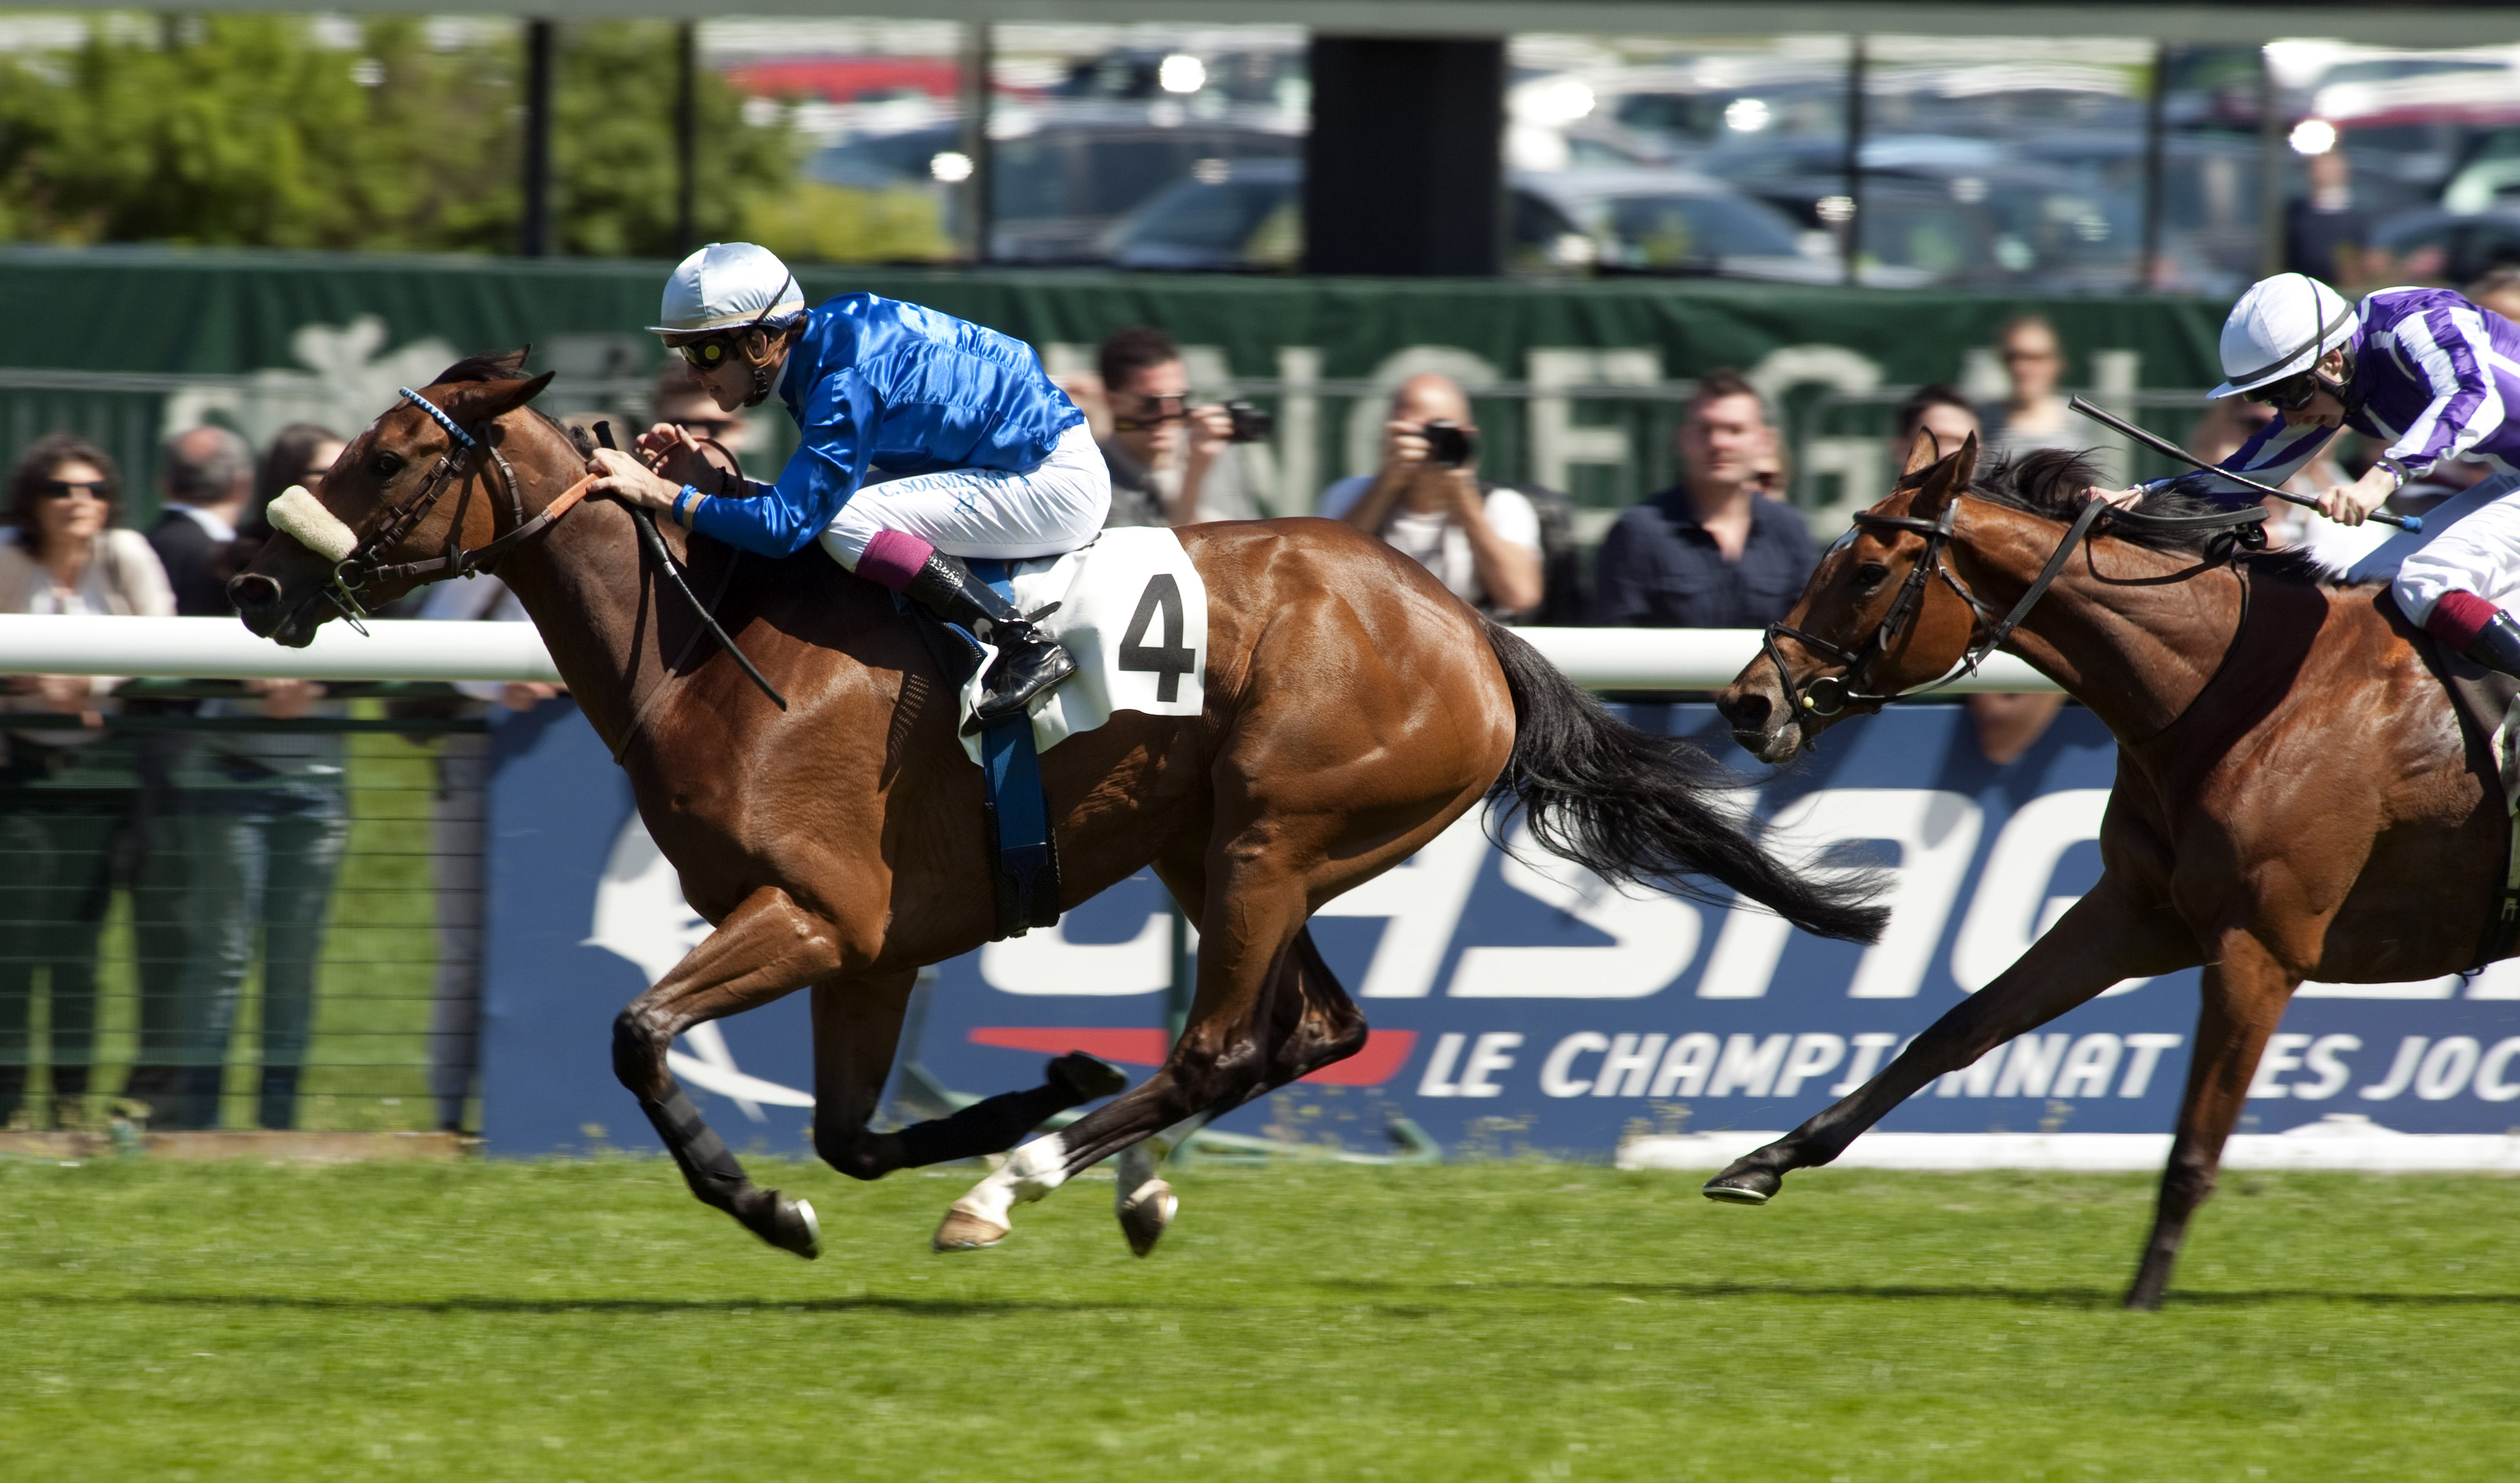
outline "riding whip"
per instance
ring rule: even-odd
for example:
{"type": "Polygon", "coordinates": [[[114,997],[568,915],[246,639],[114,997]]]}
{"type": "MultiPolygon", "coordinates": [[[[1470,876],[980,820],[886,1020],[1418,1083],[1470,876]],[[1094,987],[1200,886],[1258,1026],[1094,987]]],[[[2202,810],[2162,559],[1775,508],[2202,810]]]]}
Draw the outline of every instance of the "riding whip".
{"type": "MultiPolygon", "coordinates": [[[[2212,472],[2260,493],[2300,506],[2317,508],[2318,500],[2283,490],[2215,467],[2180,447],[2077,396],[2068,403],[2071,410],[2140,442],[2155,451],[2204,472],[2212,472]]],[[[2420,517],[2375,511],[2366,517],[2370,520],[2392,525],[2411,533],[2420,533],[2423,527],[2420,517]]]]}

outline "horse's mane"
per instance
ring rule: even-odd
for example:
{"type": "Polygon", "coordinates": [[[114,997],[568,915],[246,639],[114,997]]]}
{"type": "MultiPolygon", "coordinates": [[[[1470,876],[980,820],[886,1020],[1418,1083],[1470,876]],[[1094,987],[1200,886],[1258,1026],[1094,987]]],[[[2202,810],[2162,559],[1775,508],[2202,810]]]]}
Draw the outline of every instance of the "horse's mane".
{"type": "MultiPolygon", "coordinates": [[[[1989,502],[2069,524],[2082,512],[2087,490],[2102,481],[2090,452],[2044,449],[1981,465],[1969,487],[1973,495],[1989,502]]],[[[2111,537],[2141,547],[2207,558],[2219,557],[2229,531],[2112,521],[2103,527],[2111,537]]],[[[2335,586],[2336,574],[2302,550],[2250,553],[2252,568],[2309,583],[2335,586]]],[[[2175,517],[2212,515],[2229,507],[2174,485],[2148,496],[2134,508],[2138,514],[2175,517]]]]}
{"type": "MultiPolygon", "coordinates": [[[[465,357],[441,372],[431,384],[515,381],[523,379],[522,367],[532,347],[528,345],[512,351],[478,353],[465,357]]],[[[586,433],[558,420],[529,404],[524,409],[566,437],[581,454],[591,454],[595,445],[586,433]]]]}

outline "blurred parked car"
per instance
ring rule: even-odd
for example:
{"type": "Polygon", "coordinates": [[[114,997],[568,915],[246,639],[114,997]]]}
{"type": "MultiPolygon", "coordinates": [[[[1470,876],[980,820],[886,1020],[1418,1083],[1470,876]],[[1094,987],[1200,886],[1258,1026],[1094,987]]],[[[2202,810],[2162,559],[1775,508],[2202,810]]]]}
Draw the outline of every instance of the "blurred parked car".
{"type": "MultiPolygon", "coordinates": [[[[1102,242],[1106,260],[1120,267],[1189,271],[1293,271],[1301,261],[1303,238],[1301,205],[1302,160],[1291,158],[1209,162],[1189,179],[1158,195],[1116,226],[1102,242]]],[[[1590,269],[1595,246],[1557,204],[1538,192],[1517,186],[1508,196],[1508,269],[1519,272],[1573,273],[1590,269]]]]}
{"type": "MultiPolygon", "coordinates": [[[[1831,284],[1841,282],[1843,269],[1835,240],[1825,231],[1805,230],[1782,211],[1708,177],[1681,171],[1631,169],[1519,177],[1519,189],[1548,199],[1590,240],[1592,260],[1601,273],[1721,276],[1787,283],[1831,284]]],[[[1866,267],[1862,281],[1876,287],[1919,287],[1932,280],[1912,268],[1873,263],[1866,267]]]]}
{"type": "MultiPolygon", "coordinates": [[[[1521,273],[1573,274],[1587,271],[1701,274],[1799,283],[1835,283],[1840,271],[1826,238],[1805,237],[1785,215],[1714,180],[1681,171],[1621,169],[1514,174],[1508,184],[1508,267],[1521,273]]],[[[1249,160],[1210,170],[1158,196],[1117,227],[1106,243],[1110,261],[1124,267],[1220,271],[1291,270],[1302,254],[1300,160],[1249,160]]],[[[1892,271],[1868,278],[1893,287],[1922,284],[1922,276],[1892,271]]]]}
{"type": "MultiPolygon", "coordinates": [[[[1864,147],[1863,254],[1881,265],[1916,271],[1932,283],[2056,291],[2123,288],[2134,274],[2141,238],[2138,208],[2126,194],[2093,180],[2080,180],[2048,163],[2023,159],[1997,142],[1946,135],[1910,135],[1869,139],[1864,147]]],[[[1776,205],[1805,227],[1842,232],[1846,208],[1845,178],[1837,157],[1821,141],[1718,151],[1708,157],[1708,166],[1742,191],[1776,205]]]]}
{"type": "MultiPolygon", "coordinates": [[[[1300,152],[1301,138],[1259,129],[1192,123],[1163,127],[1147,122],[1140,109],[1138,121],[1095,122],[1061,119],[993,142],[995,171],[991,196],[991,255],[1002,260],[1043,262],[1098,261],[1103,255],[1098,243],[1122,216],[1167,188],[1230,161],[1288,157],[1300,152]]],[[[872,189],[917,184],[942,192],[970,173],[954,127],[933,127],[892,135],[861,138],[822,151],[807,166],[809,177],[834,184],[872,189]]]]}
{"type": "Polygon", "coordinates": [[[2394,271],[2388,276],[2396,282],[2465,285],[2499,267],[2520,265],[2520,206],[2507,206],[2466,214],[2434,207],[2403,214],[2382,222],[2373,232],[2372,247],[2389,255],[2394,271]]]}

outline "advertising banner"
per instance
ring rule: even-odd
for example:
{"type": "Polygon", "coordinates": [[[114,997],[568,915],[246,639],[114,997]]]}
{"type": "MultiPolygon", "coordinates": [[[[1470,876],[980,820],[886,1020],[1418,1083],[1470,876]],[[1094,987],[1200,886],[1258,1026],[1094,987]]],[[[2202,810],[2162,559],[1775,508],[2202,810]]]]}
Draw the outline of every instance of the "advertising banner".
{"type": "MultiPolygon", "coordinates": [[[[1768,915],[1607,887],[1508,832],[1501,849],[1475,817],[1314,918],[1311,930],[1373,1028],[1362,1054],[1224,1120],[1223,1130],[1381,1152],[1392,1117],[1407,1117],[1452,1151],[1607,1157],[1625,1136],[1790,1127],[1866,1079],[1916,1032],[2007,966],[2098,876],[2097,832],[2116,754],[2105,729],[2075,706],[2011,765],[1990,764],[1961,706],[1921,705],[1841,725],[1805,763],[1751,785],[1749,804],[1827,863],[1889,866],[1895,916],[1871,948],[1810,938],[1768,915]]],[[[494,795],[485,1105],[491,1150],[519,1155],[653,1142],[609,1067],[610,1017],[704,933],[632,812],[626,785],[575,711],[561,701],[504,725],[494,795]]],[[[2242,1133],[2383,1129],[2414,1134],[2502,1135],[2520,1114],[2520,963],[2476,975],[2390,985],[2305,985],[2258,1072],[2242,1133]]],[[[1163,1056],[1172,933],[1163,892],[1144,874],[1070,912],[1061,923],[941,965],[913,1056],[946,1087],[979,1095],[1038,1084],[1044,1056],[1082,1048],[1145,1075],[1163,1056]]],[[[1881,1126],[1905,1134],[2166,1134],[2192,1049],[2197,972],[2129,982],[1919,1094],[1881,1126]]],[[[804,1147],[812,1096],[806,995],[686,1036],[675,1068],[735,1146],[804,1147]]],[[[1709,705],[1622,706],[1635,725],[1696,738],[1719,755],[1743,762],[1709,705]]]]}

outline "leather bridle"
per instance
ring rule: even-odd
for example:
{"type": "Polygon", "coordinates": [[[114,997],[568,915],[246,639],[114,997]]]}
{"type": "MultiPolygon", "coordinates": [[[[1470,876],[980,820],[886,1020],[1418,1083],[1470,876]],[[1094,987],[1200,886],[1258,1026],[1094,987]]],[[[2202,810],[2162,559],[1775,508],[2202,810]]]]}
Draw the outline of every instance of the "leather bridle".
{"type": "Polygon", "coordinates": [[[417,390],[400,386],[399,397],[417,406],[448,434],[451,444],[411,498],[384,511],[381,522],[360,539],[346,558],[336,563],[323,595],[361,634],[367,632],[361,620],[370,615],[361,596],[374,584],[437,574],[452,577],[495,570],[497,562],[516,547],[543,531],[578,503],[589,481],[583,480],[533,517],[526,517],[517,477],[503,455],[482,436],[487,425],[469,430],[417,390]],[[386,563],[381,560],[422,524],[451,487],[461,490],[440,556],[418,562],[386,563]],[[466,549],[461,541],[476,484],[494,485],[508,531],[480,547],[466,549]]]}
{"type": "Polygon", "coordinates": [[[2230,530],[2233,544],[2215,563],[2243,549],[2263,550],[2265,510],[2255,505],[2192,516],[2153,516],[2115,507],[2095,497],[2085,505],[2024,595],[1998,620],[1946,562],[1946,552],[1955,538],[1958,511],[1966,491],[1955,491],[1937,519],[1866,511],[1853,517],[1859,529],[1914,531],[1925,538],[1925,552],[1912,565],[1887,611],[1862,649],[1856,651],[1778,621],[1766,629],[1761,652],[1777,672],[1789,714],[1830,719],[1851,706],[1880,707],[1895,701],[1916,698],[1973,674],[2025,619],[2061,573],[2069,559],[2103,521],[2163,531],[2230,530]],[[1970,607],[1976,638],[1950,671],[1930,684],[1907,691],[1872,692],[1868,669],[1916,619],[1931,581],[1939,577],[1970,607]],[[1798,687],[1778,645],[1780,638],[1793,640],[1808,652],[1841,667],[1841,674],[1818,677],[1798,687]]]}

